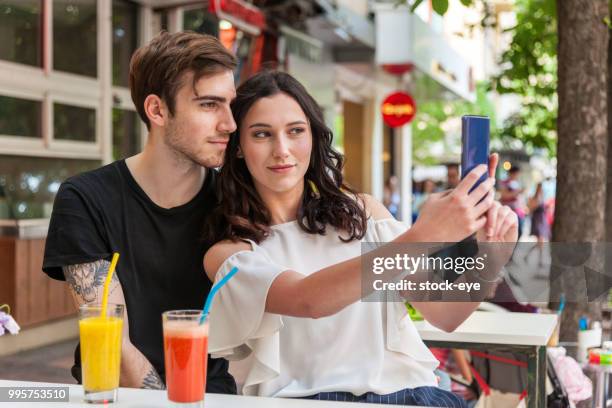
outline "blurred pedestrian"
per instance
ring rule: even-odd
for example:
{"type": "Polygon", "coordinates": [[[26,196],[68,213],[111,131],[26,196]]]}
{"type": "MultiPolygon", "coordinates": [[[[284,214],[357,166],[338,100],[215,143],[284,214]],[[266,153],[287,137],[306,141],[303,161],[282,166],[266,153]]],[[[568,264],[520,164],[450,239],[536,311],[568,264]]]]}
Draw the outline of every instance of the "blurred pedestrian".
{"type": "Polygon", "coordinates": [[[400,201],[401,198],[399,188],[399,180],[397,176],[391,175],[387,180],[384,187],[383,198],[383,202],[384,206],[388,209],[392,216],[397,219],[399,211],[400,201]]]}
{"type": "Polygon", "coordinates": [[[418,216],[417,208],[415,204],[420,196],[422,192],[423,188],[423,182],[421,181],[417,181],[413,180],[412,197],[411,204],[412,218],[412,222],[413,224],[416,220],[418,216]]]}
{"type": "Polygon", "coordinates": [[[523,207],[523,196],[524,190],[519,179],[521,170],[519,166],[512,165],[509,170],[507,178],[501,182],[500,194],[501,192],[500,202],[504,205],[508,206],[517,214],[519,221],[519,240],[522,235],[524,221],[526,213],[523,207]]]}
{"type": "Polygon", "coordinates": [[[539,258],[538,265],[542,266],[543,249],[544,243],[550,238],[550,227],[547,216],[547,211],[545,203],[542,183],[538,183],[534,195],[528,200],[528,206],[531,216],[531,228],[530,235],[537,237],[537,243],[529,250],[525,256],[526,261],[533,250],[537,248],[539,253],[538,260],[539,258]]]}
{"type": "Polygon", "coordinates": [[[419,193],[415,194],[414,205],[414,212],[418,215],[420,208],[430,195],[436,191],[436,185],[433,180],[429,179],[425,179],[422,183],[422,189],[419,193]]]}
{"type": "Polygon", "coordinates": [[[459,169],[459,165],[456,163],[450,163],[446,165],[447,171],[447,178],[446,182],[445,189],[453,189],[459,184],[460,178],[459,169]]]}

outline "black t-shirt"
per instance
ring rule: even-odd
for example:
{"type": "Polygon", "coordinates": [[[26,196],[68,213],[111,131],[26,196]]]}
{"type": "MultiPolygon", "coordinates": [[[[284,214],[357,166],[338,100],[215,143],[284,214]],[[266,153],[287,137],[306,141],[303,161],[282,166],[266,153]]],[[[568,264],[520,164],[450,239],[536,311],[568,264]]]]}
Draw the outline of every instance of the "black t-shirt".
{"type": "MultiPolygon", "coordinates": [[[[214,191],[216,172],[209,169],[202,189],[191,201],[178,207],[167,209],[158,206],[145,194],[131,174],[124,159],[95,170],[70,178],[62,184],[55,199],[44,255],[43,271],[55,279],[64,280],[62,266],[91,262],[102,259],[109,260],[114,251],[121,253],[116,272],[124,293],[129,321],[129,332],[132,343],[144,354],[161,376],[165,380],[161,315],[164,311],[182,309],[201,309],[212,285],[203,268],[203,255],[211,245],[202,241],[202,229],[205,218],[215,205],[214,191]]],[[[211,359],[209,355],[207,392],[236,393],[235,381],[228,372],[228,362],[223,359],[211,359]]],[[[80,367],[77,350],[75,367],[80,367]]]]}

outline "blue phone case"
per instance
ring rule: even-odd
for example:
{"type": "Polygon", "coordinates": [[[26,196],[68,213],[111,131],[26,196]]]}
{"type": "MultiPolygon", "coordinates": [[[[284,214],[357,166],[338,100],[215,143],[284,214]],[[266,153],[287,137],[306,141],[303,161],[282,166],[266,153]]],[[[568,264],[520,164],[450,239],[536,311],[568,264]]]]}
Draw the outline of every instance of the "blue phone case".
{"type": "MultiPolygon", "coordinates": [[[[467,115],[462,117],[462,147],[461,170],[461,177],[462,179],[472,170],[480,164],[486,164],[488,167],[489,158],[490,121],[488,117],[480,116],[467,115]]],[[[473,187],[470,192],[481,183],[487,179],[489,173],[485,173],[473,187]]]]}

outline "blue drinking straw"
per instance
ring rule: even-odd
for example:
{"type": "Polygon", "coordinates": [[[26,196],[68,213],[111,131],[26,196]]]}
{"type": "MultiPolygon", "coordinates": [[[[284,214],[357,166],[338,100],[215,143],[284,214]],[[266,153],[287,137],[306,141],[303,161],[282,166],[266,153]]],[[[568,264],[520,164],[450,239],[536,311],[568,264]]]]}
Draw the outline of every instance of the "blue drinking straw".
{"type": "Polygon", "coordinates": [[[558,315],[561,315],[565,307],[565,298],[564,294],[561,294],[560,299],[560,303],[559,308],[557,312],[558,315]]]}
{"type": "Polygon", "coordinates": [[[199,324],[203,324],[207,317],[214,297],[217,291],[231,279],[238,271],[238,267],[233,267],[228,274],[221,279],[217,284],[212,287],[207,297],[200,320],[199,324]]]}

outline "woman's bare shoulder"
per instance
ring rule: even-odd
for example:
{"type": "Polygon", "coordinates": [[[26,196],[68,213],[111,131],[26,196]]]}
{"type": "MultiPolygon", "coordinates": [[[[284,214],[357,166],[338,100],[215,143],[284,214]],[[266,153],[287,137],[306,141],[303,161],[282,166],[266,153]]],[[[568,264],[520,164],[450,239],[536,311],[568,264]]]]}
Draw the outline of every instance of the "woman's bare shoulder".
{"type": "Polygon", "coordinates": [[[245,241],[238,241],[224,240],[213,245],[206,253],[204,257],[204,268],[211,281],[214,281],[214,277],[221,266],[227,259],[236,253],[243,251],[247,251],[252,250],[251,244],[245,241]]]}
{"type": "Polygon", "coordinates": [[[358,196],[364,203],[367,215],[375,220],[379,220],[383,219],[392,218],[392,215],[384,205],[370,194],[362,193],[358,194],[358,196]]]}

